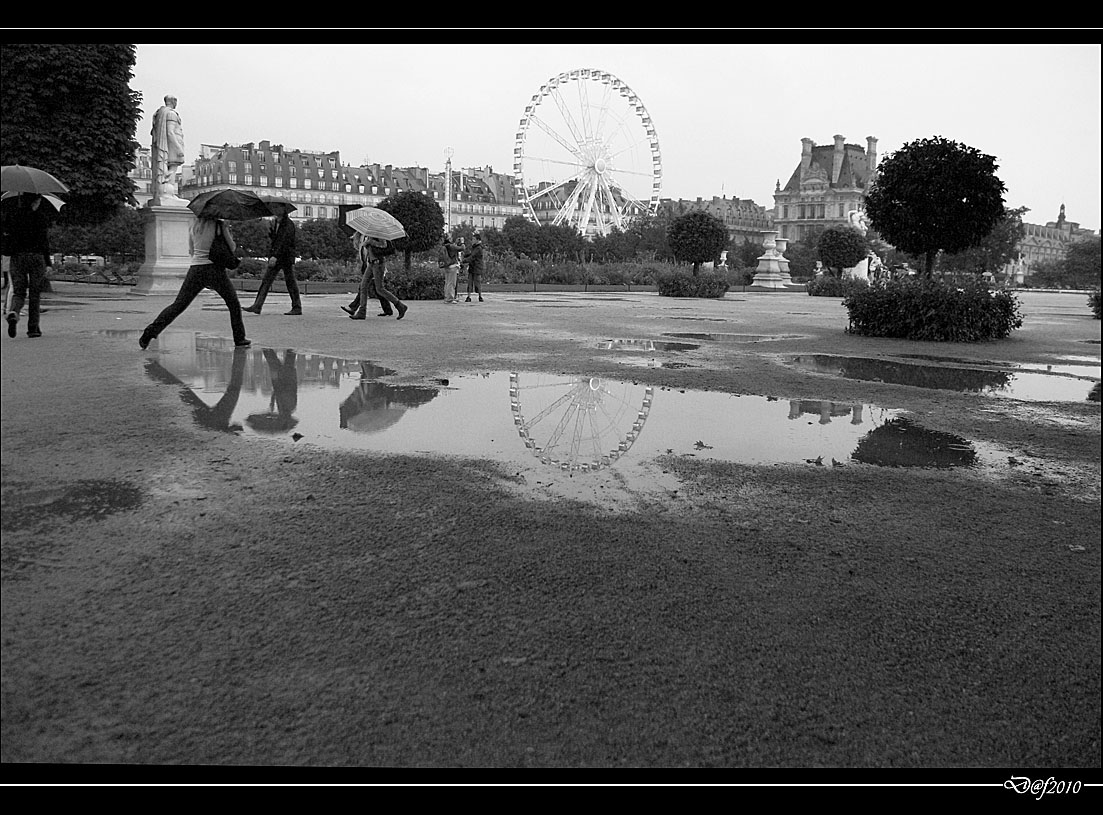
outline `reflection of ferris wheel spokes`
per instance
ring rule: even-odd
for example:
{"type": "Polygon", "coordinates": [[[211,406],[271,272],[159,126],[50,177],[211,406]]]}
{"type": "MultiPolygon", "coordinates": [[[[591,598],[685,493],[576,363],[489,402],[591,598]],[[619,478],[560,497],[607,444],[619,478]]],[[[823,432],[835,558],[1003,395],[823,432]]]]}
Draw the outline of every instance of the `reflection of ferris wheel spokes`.
{"type": "Polygon", "coordinates": [[[569,471],[598,469],[611,464],[627,451],[638,436],[648,415],[653,397],[653,388],[638,384],[603,380],[597,377],[568,377],[539,374],[511,373],[510,378],[510,399],[515,425],[524,444],[543,462],[569,471]],[[525,419],[524,409],[529,409],[531,418],[525,419]]]}

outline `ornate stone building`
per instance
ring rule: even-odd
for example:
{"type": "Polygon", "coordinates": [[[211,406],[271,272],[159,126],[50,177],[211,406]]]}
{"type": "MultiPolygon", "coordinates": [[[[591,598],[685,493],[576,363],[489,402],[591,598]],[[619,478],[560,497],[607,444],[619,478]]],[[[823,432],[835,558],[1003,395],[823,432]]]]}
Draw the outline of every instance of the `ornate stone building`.
{"type": "Polygon", "coordinates": [[[864,194],[875,175],[877,162],[876,137],[866,137],[866,147],[846,143],[844,135],[835,135],[833,145],[818,145],[809,138],[803,138],[800,162],[784,187],[778,181],[774,194],[774,228],[782,239],[799,240],[808,238],[827,227],[849,223],[848,214],[860,209],[864,194]]]}
{"type": "MultiPolygon", "coordinates": [[[[291,217],[297,220],[338,218],[341,205],[376,205],[393,193],[410,190],[432,197],[446,211],[444,172],[433,173],[427,168],[372,164],[355,167],[342,162],[339,151],[286,150],[283,145],[264,140],[240,145],[202,145],[199,158],[185,172],[180,196],[189,199],[209,189],[232,188],[248,189],[259,194],[284,198],[297,206],[291,217]]],[[[522,214],[522,208],[517,202],[512,178],[494,173],[491,167],[453,171],[451,214],[452,226],[467,222],[478,229],[494,226],[500,228],[508,216],[522,214]]]]}
{"type": "Polygon", "coordinates": [[[1011,284],[1022,284],[1040,264],[1064,259],[1070,245],[1074,242],[1099,235],[1098,231],[1081,228],[1079,223],[1066,220],[1064,203],[1062,204],[1056,221],[1047,222],[1045,226],[1024,222],[1024,235],[1019,245],[1017,259],[1003,267],[1002,272],[1011,284]]]}
{"type": "Polygon", "coordinates": [[[678,217],[694,210],[703,210],[716,217],[725,224],[732,243],[742,243],[745,238],[756,244],[762,244],[763,232],[773,230],[773,213],[750,199],[719,197],[713,196],[711,200],[706,201],[699,197],[694,201],[683,199],[660,199],[660,207],[672,217],[678,217]]]}

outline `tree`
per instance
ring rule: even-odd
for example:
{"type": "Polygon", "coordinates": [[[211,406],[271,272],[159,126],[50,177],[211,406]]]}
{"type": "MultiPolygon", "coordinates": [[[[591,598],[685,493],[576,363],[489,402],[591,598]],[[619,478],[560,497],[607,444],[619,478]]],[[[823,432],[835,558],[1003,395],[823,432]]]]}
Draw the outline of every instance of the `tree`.
{"type": "Polygon", "coordinates": [[[865,199],[865,211],[872,227],[888,242],[907,253],[925,256],[925,275],[932,276],[937,251],[956,253],[979,244],[1005,215],[1003,195],[1006,187],[994,173],[998,167],[994,158],[965,145],[937,136],[908,143],[882,160],[865,199]]]}
{"type": "Polygon", "coordinates": [[[668,239],[671,217],[666,209],[660,209],[659,213],[653,214],[649,213],[636,216],[632,219],[627,231],[635,238],[636,254],[639,259],[645,261],[670,259],[672,254],[668,239]]]}
{"type": "Polygon", "coordinates": [[[717,261],[722,251],[728,246],[729,238],[725,225],[721,220],[702,210],[697,210],[675,218],[670,225],[668,232],[668,243],[678,261],[693,263],[693,276],[698,276],[700,264],[704,262],[717,261]]]}
{"type": "Polygon", "coordinates": [[[835,270],[835,277],[840,277],[842,269],[853,267],[867,257],[869,250],[869,243],[863,234],[855,227],[847,226],[834,226],[824,230],[820,235],[816,245],[819,258],[825,267],[835,270]]]}
{"type": "Polygon", "coordinates": [[[789,262],[789,270],[792,277],[812,277],[815,273],[815,265],[820,256],[814,242],[807,241],[796,241],[788,244],[784,255],[789,262]]]}
{"type": "Polygon", "coordinates": [[[113,216],[121,206],[134,204],[132,180],[128,176],[138,144],[133,135],[141,115],[141,94],[128,88],[137,54],[134,44],[26,44],[3,44],[3,58],[0,62],[0,122],[3,132],[0,154],[4,165],[17,163],[44,169],[68,185],[67,204],[58,217],[60,223],[99,222],[113,216]]]}
{"type": "Polygon", "coordinates": [[[143,258],[145,250],[144,231],[145,219],[142,212],[128,207],[123,207],[118,210],[114,216],[89,228],[87,234],[87,244],[84,252],[105,257],[116,256],[132,259],[143,258]]]}
{"type": "Polygon", "coordinates": [[[1064,269],[1066,277],[1070,285],[1079,288],[1100,288],[1101,282],[1101,240],[1098,235],[1074,242],[1069,246],[1064,263],[1064,269]]]}
{"type": "Polygon", "coordinates": [[[748,238],[744,238],[742,242],[738,247],[734,247],[736,256],[740,262],[740,267],[753,270],[757,268],[758,264],[758,258],[763,255],[765,249],[761,242],[755,243],[748,238]]]}
{"type": "Polygon", "coordinates": [[[392,194],[379,203],[378,207],[392,215],[401,222],[407,233],[407,239],[397,245],[404,251],[406,270],[411,268],[413,253],[427,251],[440,244],[444,228],[444,215],[439,205],[430,197],[413,190],[407,190],[392,194]]]}
{"type": "MultiPolygon", "coordinates": [[[[243,256],[257,258],[267,257],[270,249],[270,239],[269,235],[270,221],[264,218],[250,220],[233,223],[232,228],[235,243],[239,251],[243,256]]],[[[301,240],[297,239],[296,252],[301,254],[301,240]]]]}
{"type": "Polygon", "coordinates": [[[518,257],[525,256],[535,259],[539,253],[540,235],[538,226],[523,216],[511,216],[505,219],[501,231],[509,246],[511,252],[518,257]]]}
{"type": "MultiPolygon", "coordinates": [[[[351,240],[342,230],[337,221],[332,219],[312,219],[299,224],[297,239],[297,254],[304,259],[325,259],[345,261],[352,260],[355,256],[355,250],[351,240]]],[[[267,247],[263,253],[267,255],[267,247]]]]}
{"type": "Polygon", "coordinates": [[[1024,206],[1016,209],[1005,209],[1004,217],[1000,219],[990,233],[975,246],[957,253],[941,255],[938,262],[938,270],[943,273],[982,274],[986,272],[995,273],[1016,257],[1019,245],[1025,234],[1021,216],[1030,210],[1024,206]]]}

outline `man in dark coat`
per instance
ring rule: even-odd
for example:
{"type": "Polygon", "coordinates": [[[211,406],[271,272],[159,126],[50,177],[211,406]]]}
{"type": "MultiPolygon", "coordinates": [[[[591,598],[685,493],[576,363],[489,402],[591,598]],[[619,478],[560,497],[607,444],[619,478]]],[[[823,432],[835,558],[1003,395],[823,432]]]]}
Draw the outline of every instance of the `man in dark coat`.
{"type": "Polygon", "coordinates": [[[6,316],[8,337],[15,338],[19,316],[25,301],[28,307],[27,336],[31,338],[40,337],[40,295],[46,282],[47,268],[52,265],[48,239],[48,222],[42,207],[44,200],[39,194],[20,194],[16,203],[6,211],[4,220],[3,253],[11,256],[10,282],[12,297],[10,308],[6,316]]]}
{"type": "Polygon", "coordinates": [[[481,276],[484,269],[484,251],[480,235],[476,233],[473,237],[471,247],[464,262],[467,268],[468,278],[466,302],[471,302],[471,293],[475,291],[478,295],[478,301],[483,302],[481,291],[481,276]]]}
{"type": "Polygon", "coordinates": [[[293,270],[294,266],[297,228],[287,210],[276,216],[270,229],[270,238],[271,244],[269,264],[252,306],[243,308],[243,311],[260,314],[270,288],[278,272],[282,271],[289,296],[291,300],[291,309],[286,315],[302,315],[300,296],[293,270]]]}

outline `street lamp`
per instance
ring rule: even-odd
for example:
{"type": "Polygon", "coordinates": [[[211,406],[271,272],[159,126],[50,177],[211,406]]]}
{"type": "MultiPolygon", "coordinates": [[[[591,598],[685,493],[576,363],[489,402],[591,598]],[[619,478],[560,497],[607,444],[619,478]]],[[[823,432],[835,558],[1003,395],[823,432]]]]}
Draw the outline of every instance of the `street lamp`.
{"type": "Polygon", "coordinates": [[[446,234],[450,234],[451,228],[451,202],[452,198],[451,187],[452,178],[451,173],[451,157],[454,152],[452,147],[446,147],[444,152],[446,159],[446,179],[445,189],[446,197],[445,210],[446,234]]]}

